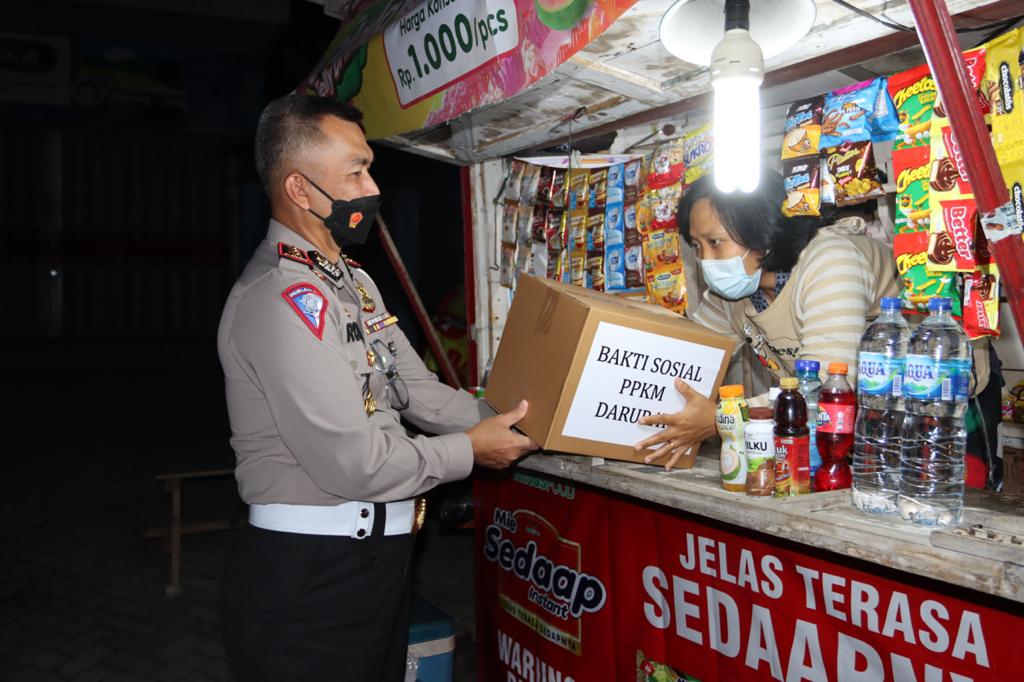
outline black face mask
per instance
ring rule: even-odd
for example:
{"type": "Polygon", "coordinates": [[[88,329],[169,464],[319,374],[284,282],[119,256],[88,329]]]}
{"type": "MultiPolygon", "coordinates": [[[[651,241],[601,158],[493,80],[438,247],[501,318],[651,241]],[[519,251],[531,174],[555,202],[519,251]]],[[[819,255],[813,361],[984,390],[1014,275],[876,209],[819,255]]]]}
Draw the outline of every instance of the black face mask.
{"type": "Polygon", "coordinates": [[[366,242],[375,217],[380,208],[381,202],[380,195],[372,195],[349,201],[334,198],[303,174],[303,176],[311,185],[331,200],[331,211],[329,215],[324,217],[309,209],[312,214],[321,219],[341,246],[352,244],[360,245],[366,242]]]}

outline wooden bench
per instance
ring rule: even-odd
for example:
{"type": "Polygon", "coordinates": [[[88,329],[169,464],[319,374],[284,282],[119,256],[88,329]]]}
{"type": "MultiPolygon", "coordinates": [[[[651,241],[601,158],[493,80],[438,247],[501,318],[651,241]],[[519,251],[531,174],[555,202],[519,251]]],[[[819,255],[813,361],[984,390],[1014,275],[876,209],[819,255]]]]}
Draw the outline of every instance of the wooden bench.
{"type": "Polygon", "coordinates": [[[170,562],[169,583],[165,588],[165,595],[170,596],[177,596],[182,593],[181,580],[182,549],[181,540],[183,535],[227,530],[239,527],[244,524],[244,519],[225,519],[186,523],[182,523],[182,501],[184,481],[192,479],[204,479],[233,476],[234,468],[222,468],[171,473],[156,475],[155,480],[163,483],[165,489],[170,495],[170,526],[147,528],[144,532],[145,538],[154,538],[169,537],[170,545],[170,562]]]}

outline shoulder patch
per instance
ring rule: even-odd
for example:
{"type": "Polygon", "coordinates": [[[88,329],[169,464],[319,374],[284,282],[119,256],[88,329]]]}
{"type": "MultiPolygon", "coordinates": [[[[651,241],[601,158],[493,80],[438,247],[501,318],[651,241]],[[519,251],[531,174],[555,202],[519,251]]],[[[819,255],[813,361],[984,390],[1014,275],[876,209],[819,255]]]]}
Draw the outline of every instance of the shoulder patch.
{"type": "Polygon", "coordinates": [[[309,250],[308,255],[312,260],[312,264],[329,277],[335,282],[339,282],[342,276],[342,272],[340,268],[318,252],[314,250],[309,250]]]}
{"type": "Polygon", "coordinates": [[[284,258],[298,262],[308,266],[312,266],[312,261],[302,249],[279,241],[278,246],[278,251],[279,257],[284,258]]]}
{"type": "Polygon", "coordinates": [[[289,287],[282,292],[282,296],[314,334],[318,340],[322,340],[325,325],[327,308],[327,299],[317,287],[308,283],[298,283],[289,287]]]}

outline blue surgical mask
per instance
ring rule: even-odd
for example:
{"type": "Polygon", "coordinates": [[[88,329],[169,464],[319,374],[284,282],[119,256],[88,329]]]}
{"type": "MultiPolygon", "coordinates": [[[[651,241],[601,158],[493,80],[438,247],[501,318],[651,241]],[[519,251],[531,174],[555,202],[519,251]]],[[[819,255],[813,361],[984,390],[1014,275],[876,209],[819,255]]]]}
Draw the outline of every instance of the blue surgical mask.
{"type": "Polygon", "coordinates": [[[760,267],[753,274],[747,274],[744,265],[744,258],[750,251],[743,255],[727,259],[707,260],[699,260],[704,278],[711,290],[724,298],[731,300],[740,300],[750,296],[757,290],[761,277],[762,271],[760,267]]]}

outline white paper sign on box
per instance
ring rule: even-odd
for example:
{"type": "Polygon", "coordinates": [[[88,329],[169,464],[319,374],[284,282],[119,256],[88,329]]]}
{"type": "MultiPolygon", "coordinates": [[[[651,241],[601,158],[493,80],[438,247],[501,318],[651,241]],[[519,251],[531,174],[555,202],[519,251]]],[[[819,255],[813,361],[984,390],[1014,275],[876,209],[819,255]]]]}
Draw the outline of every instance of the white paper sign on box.
{"type": "Polygon", "coordinates": [[[658,427],[638,425],[637,420],[644,415],[661,412],[673,413],[682,409],[685,403],[674,387],[674,379],[679,376],[705,397],[711,397],[717,373],[723,359],[724,350],[662,336],[602,321],[598,326],[562,432],[564,436],[631,446],[637,442],[658,432],[658,427]]]}

